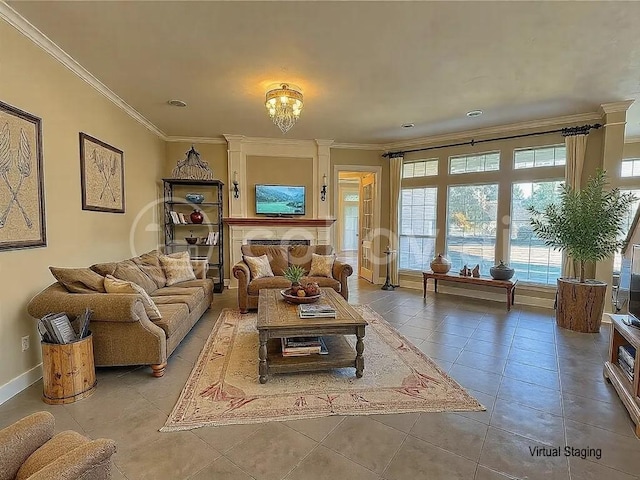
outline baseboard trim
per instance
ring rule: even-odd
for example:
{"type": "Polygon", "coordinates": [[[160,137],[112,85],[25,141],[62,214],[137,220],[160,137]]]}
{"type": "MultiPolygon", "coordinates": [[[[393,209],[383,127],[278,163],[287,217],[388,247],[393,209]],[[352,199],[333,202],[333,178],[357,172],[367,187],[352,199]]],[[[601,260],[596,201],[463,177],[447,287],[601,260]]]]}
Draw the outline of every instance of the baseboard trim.
{"type": "Polygon", "coordinates": [[[42,363],[39,364],[8,382],[0,387],[0,405],[19,393],[42,378],[42,363]]]}

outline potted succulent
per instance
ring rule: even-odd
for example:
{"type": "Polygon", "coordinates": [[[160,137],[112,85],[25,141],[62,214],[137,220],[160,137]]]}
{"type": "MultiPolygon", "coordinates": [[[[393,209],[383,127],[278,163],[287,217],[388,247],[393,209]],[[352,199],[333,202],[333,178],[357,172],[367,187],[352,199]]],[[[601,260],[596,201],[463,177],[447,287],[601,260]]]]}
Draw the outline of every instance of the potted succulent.
{"type": "Polygon", "coordinates": [[[570,260],[579,265],[579,278],[557,278],[556,322],[561,327],[580,332],[594,333],[599,331],[602,316],[604,308],[607,283],[585,278],[587,264],[601,261],[611,256],[622,247],[625,222],[630,206],[635,199],[632,193],[624,194],[617,188],[608,191],[606,173],[602,170],[597,170],[584,189],[578,190],[564,184],[561,188],[559,204],[551,204],[541,210],[530,207],[532,230],[546,245],[566,253],[570,260]]]}
{"type": "Polygon", "coordinates": [[[291,265],[283,271],[283,275],[286,279],[290,281],[292,285],[290,290],[293,295],[297,295],[299,290],[304,288],[300,285],[300,281],[306,272],[302,266],[296,265],[291,265]]]}

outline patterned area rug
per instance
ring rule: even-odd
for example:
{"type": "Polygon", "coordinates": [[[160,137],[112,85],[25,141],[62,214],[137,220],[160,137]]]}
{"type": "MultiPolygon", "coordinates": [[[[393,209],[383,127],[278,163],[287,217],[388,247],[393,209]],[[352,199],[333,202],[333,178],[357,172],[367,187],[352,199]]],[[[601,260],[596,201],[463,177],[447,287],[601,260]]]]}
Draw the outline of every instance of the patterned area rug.
{"type": "MultiPolygon", "coordinates": [[[[365,361],[364,377],[356,379],[354,368],[335,369],[325,372],[269,375],[268,383],[263,385],[258,382],[258,333],[256,329],[256,314],[241,315],[238,311],[225,309],[221,314],[170,416],[161,431],[165,432],[192,429],[204,426],[257,423],[301,419],[334,415],[360,415],[417,412],[472,411],[485,410],[482,406],[433,362],[369,307],[354,306],[367,321],[364,355],[365,361]]],[[[349,336],[349,342],[355,344],[355,336],[349,336]]]]}

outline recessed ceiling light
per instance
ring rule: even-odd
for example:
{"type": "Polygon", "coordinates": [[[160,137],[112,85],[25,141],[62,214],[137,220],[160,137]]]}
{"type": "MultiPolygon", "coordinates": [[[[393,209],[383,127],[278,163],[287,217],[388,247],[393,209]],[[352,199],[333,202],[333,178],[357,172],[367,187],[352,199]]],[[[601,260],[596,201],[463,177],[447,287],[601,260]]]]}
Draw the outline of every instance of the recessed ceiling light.
{"type": "Polygon", "coordinates": [[[415,124],[413,123],[406,123],[402,125],[402,128],[411,128],[415,127],[415,124]]]}
{"type": "Polygon", "coordinates": [[[467,111],[466,115],[471,118],[480,116],[483,114],[482,110],[473,110],[468,112],[467,111]]]}
{"type": "Polygon", "coordinates": [[[173,99],[175,100],[169,100],[167,103],[172,106],[177,107],[185,107],[187,106],[186,102],[185,102],[181,100],[177,100],[173,99]]]}

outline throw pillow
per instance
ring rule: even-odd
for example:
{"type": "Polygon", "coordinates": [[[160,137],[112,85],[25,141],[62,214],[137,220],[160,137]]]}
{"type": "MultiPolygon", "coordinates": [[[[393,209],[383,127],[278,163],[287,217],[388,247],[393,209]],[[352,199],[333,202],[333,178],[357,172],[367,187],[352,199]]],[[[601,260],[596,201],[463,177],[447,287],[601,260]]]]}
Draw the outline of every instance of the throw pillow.
{"type": "Polygon", "coordinates": [[[157,307],[151,298],[142,287],[130,281],[122,280],[110,275],[107,275],[104,280],[104,286],[107,293],[124,294],[139,294],[142,298],[143,304],[148,317],[152,320],[157,320],[163,317],[157,307]]]}
{"type": "Polygon", "coordinates": [[[243,259],[249,268],[250,274],[252,280],[259,278],[268,277],[274,277],[274,274],[271,268],[268,257],[266,254],[258,257],[244,256],[243,255],[243,259]]]}
{"type": "Polygon", "coordinates": [[[335,259],[335,255],[319,255],[314,253],[312,256],[311,266],[309,274],[310,277],[327,277],[332,278],[333,276],[332,272],[335,259]]]}
{"type": "Polygon", "coordinates": [[[104,283],[104,277],[88,268],[69,268],[49,267],[50,271],[57,281],[65,287],[70,293],[86,293],[105,292],[104,283]]]}
{"type": "Polygon", "coordinates": [[[182,282],[196,279],[196,277],[191,264],[190,257],[188,252],[180,252],[173,254],[160,256],[160,262],[163,268],[166,278],[166,286],[170,286],[182,282]]]}

